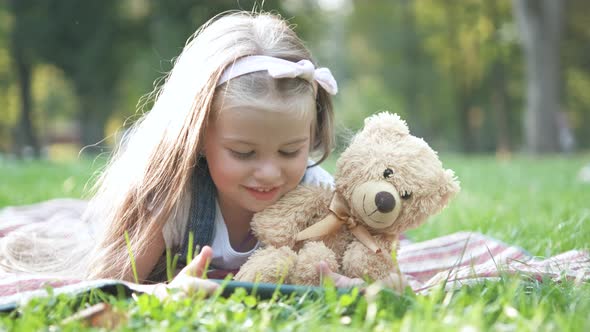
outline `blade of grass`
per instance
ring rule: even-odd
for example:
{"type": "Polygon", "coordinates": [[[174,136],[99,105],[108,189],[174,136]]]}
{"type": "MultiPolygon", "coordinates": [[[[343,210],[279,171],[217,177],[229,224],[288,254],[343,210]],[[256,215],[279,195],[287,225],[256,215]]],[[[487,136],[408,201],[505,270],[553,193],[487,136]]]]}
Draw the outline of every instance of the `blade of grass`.
{"type": "Polygon", "coordinates": [[[126,230],[124,234],[127,248],[131,263],[134,279],[135,283],[139,283],[139,281],[136,266],[135,259],[132,251],[128,233],[126,230]]]}
{"type": "Polygon", "coordinates": [[[193,246],[194,238],[194,234],[191,230],[191,232],[189,232],[188,243],[188,248],[186,260],[186,265],[189,266],[193,258],[193,246]]]}
{"type": "Polygon", "coordinates": [[[173,277],[172,264],[171,252],[170,248],[166,248],[166,268],[167,280],[168,282],[172,281],[173,277]]]}

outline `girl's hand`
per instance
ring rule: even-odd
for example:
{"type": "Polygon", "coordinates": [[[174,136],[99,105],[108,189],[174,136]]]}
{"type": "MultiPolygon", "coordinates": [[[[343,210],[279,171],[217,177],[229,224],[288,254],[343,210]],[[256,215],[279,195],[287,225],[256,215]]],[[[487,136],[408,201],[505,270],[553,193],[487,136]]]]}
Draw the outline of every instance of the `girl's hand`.
{"type": "Polygon", "coordinates": [[[210,295],[219,287],[219,285],[211,281],[201,278],[205,276],[207,264],[211,259],[213,253],[211,248],[208,246],[204,246],[199,254],[192,260],[190,264],[183,268],[177,275],[168,285],[164,284],[157,284],[154,288],[153,294],[161,299],[166,298],[172,295],[180,294],[180,296],[187,296],[201,290],[210,295]]]}

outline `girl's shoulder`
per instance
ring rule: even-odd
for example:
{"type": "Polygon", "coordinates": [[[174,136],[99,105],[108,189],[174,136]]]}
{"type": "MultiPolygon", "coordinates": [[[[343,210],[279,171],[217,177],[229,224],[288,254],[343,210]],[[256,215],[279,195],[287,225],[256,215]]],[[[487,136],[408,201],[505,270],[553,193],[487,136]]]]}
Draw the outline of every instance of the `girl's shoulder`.
{"type": "Polygon", "coordinates": [[[325,186],[327,185],[333,188],[334,184],[334,179],[332,175],[328,172],[318,165],[310,167],[309,166],[313,165],[314,163],[311,159],[308,163],[308,167],[301,182],[301,184],[304,184],[318,186],[325,186]]]}

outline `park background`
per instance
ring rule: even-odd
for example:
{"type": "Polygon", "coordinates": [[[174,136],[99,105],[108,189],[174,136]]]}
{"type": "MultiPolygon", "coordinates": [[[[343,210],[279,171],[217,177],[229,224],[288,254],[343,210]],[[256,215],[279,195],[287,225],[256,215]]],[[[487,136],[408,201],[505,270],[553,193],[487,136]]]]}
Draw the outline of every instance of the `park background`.
{"type": "MultiPolygon", "coordinates": [[[[149,110],[150,101],[142,98],[160,84],[189,36],[209,18],[225,10],[265,10],[283,14],[307,43],[320,65],[331,69],[339,83],[340,93],[334,97],[340,150],[351,132],[361,127],[363,118],[383,109],[398,113],[409,122],[411,130],[438,150],[444,166],[454,170],[461,182],[462,192],[440,213],[407,235],[411,241],[420,242],[459,232],[478,232],[525,250],[529,255],[544,259],[572,250],[589,250],[590,229],[590,56],[590,27],[587,23],[590,2],[582,0],[364,0],[276,0],[272,1],[120,0],[87,1],[61,0],[0,0],[0,208],[62,197],[89,197],[92,183],[121,134],[143,112],[149,110]]],[[[433,292],[426,295],[380,293],[382,297],[335,297],[258,300],[239,293],[228,299],[214,298],[162,303],[145,295],[132,299],[56,297],[35,300],[11,314],[0,313],[0,330],[48,330],[78,326],[65,321],[75,312],[97,302],[107,301],[131,315],[128,330],[208,330],[403,331],[590,331],[590,284],[576,279],[538,280],[526,275],[504,276],[451,292],[433,292]]],[[[332,172],[337,153],[323,165],[332,172]]]]}
{"type": "Polygon", "coordinates": [[[436,150],[462,153],[493,154],[506,159],[515,153],[572,153],[588,150],[590,145],[590,27],[586,22],[590,2],[579,0],[557,1],[397,0],[355,1],[351,0],[213,1],[113,0],[82,2],[71,0],[9,0],[0,2],[0,156],[5,159],[24,158],[71,159],[83,154],[108,153],[120,135],[151,103],[140,98],[159,85],[188,38],[201,24],[222,11],[240,9],[273,11],[290,20],[298,33],[307,43],[319,64],[331,68],[339,84],[340,91],[335,100],[339,136],[361,127],[363,118],[381,110],[396,112],[407,120],[414,134],[425,138],[436,150]]]}
{"type": "Polygon", "coordinates": [[[336,152],[323,165],[330,173],[335,171],[335,160],[352,132],[361,127],[365,116],[384,110],[399,113],[408,123],[413,134],[423,138],[438,152],[445,166],[455,171],[463,189],[444,212],[409,233],[416,242],[460,231],[477,231],[522,247],[534,255],[548,257],[571,249],[587,249],[590,235],[590,97],[590,27],[586,22],[590,2],[579,0],[504,0],[494,1],[376,0],[368,1],[334,0],[214,1],[110,0],[81,3],[73,0],[9,0],[0,3],[0,207],[28,204],[59,197],[89,198],[93,193],[92,186],[124,131],[153,103],[144,97],[160,85],[189,36],[208,19],[227,10],[272,11],[286,17],[310,47],[319,64],[330,68],[338,81],[340,93],[334,97],[338,136],[336,152]]]}

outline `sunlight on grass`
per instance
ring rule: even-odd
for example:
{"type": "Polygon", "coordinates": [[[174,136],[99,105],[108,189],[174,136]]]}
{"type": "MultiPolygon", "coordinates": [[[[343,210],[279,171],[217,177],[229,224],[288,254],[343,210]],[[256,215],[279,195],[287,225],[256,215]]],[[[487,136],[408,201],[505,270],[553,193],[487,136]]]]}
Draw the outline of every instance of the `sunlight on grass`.
{"type": "Polygon", "coordinates": [[[309,293],[302,296],[282,296],[269,300],[264,300],[247,293],[244,289],[239,289],[226,299],[215,295],[207,299],[198,295],[174,301],[160,300],[154,296],[145,294],[128,299],[103,294],[81,300],[61,295],[53,297],[36,299],[11,314],[0,314],[0,327],[8,330],[75,329],[85,327],[84,322],[64,320],[80,309],[101,301],[106,301],[126,315],[126,329],[137,330],[224,330],[277,331],[293,330],[328,331],[336,330],[355,331],[412,331],[416,330],[429,331],[480,331],[484,330],[521,331],[551,330],[562,331],[586,331],[590,326],[587,315],[590,309],[590,290],[587,286],[575,287],[568,283],[547,285],[510,278],[503,278],[496,282],[485,282],[450,292],[434,291],[427,295],[416,295],[409,292],[399,295],[386,290],[369,296],[355,292],[338,296],[334,289],[328,287],[322,297],[309,293]]]}
{"type": "Polygon", "coordinates": [[[67,197],[77,198],[86,197],[93,183],[92,179],[96,171],[103,167],[104,159],[81,159],[74,162],[36,161],[24,161],[0,160],[0,206],[29,204],[52,198],[67,197]]]}
{"type": "MultiPolygon", "coordinates": [[[[356,294],[339,295],[329,286],[323,295],[280,296],[270,299],[261,299],[240,289],[227,299],[218,294],[206,299],[197,296],[177,301],[161,301],[150,295],[140,295],[130,299],[105,294],[75,298],[62,295],[34,300],[14,312],[0,314],[0,330],[76,330],[85,327],[81,321],[63,321],[80,309],[95,303],[107,301],[128,315],[126,330],[233,330],[272,331],[295,330],[324,331],[393,330],[480,331],[484,330],[525,331],[547,330],[562,331],[590,331],[590,284],[577,285],[567,279],[557,282],[529,280],[524,277],[502,276],[496,281],[487,281],[448,292],[434,290],[424,296],[408,292],[398,295],[390,291],[364,295],[356,294]]],[[[590,184],[576,181],[576,174],[590,159],[588,155],[537,158],[518,156],[504,162],[488,156],[468,157],[453,155],[441,155],[445,166],[454,170],[461,181],[462,191],[445,210],[408,234],[412,240],[420,241],[460,231],[477,231],[523,248],[538,256],[550,256],[572,249],[587,249],[590,230],[590,184]]],[[[88,178],[98,167],[88,160],[77,163],[30,162],[26,163],[0,162],[0,206],[29,203],[54,197],[81,197],[88,178]]],[[[326,162],[326,168],[333,172],[335,157],[326,162]]],[[[169,256],[171,266],[175,260],[169,256]]]]}
{"type": "Polygon", "coordinates": [[[492,157],[467,158],[458,156],[443,157],[445,166],[454,170],[461,182],[462,191],[442,213],[430,219],[427,223],[411,233],[411,237],[417,240],[423,240],[442,235],[464,230],[478,231],[497,238],[505,242],[523,247],[533,255],[548,256],[572,249],[589,249],[587,237],[590,233],[590,204],[590,184],[579,182],[576,176],[581,167],[590,161],[590,156],[581,155],[575,158],[546,157],[542,158],[518,157],[508,161],[498,161],[492,157]]]}

